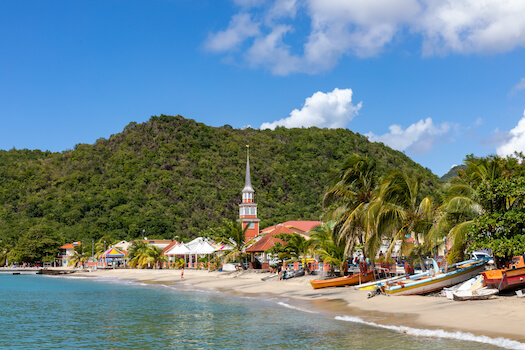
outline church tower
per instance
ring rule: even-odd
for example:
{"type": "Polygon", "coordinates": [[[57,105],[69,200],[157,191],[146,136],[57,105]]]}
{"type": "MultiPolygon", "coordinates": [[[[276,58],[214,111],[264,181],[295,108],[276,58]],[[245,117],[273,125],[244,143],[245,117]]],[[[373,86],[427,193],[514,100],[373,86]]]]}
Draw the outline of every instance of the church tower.
{"type": "Polygon", "coordinates": [[[252,186],[251,181],[249,158],[249,147],[247,144],[247,159],[245,181],[245,185],[242,191],[242,201],[239,205],[239,219],[242,224],[243,229],[248,225],[250,225],[245,235],[246,241],[247,241],[259,235],[259,223],[260,219],[257,218],[257,205],[254,199],[254,190],[252,186]]]}

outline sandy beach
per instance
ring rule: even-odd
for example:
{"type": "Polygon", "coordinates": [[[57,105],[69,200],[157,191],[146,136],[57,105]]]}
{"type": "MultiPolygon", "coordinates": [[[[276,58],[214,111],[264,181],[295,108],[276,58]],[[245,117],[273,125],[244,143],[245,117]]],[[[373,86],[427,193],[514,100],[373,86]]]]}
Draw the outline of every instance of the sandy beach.
{"type": "Polygon", "coordinates": [[[221,272],[208,272],[204,270],[185,270],[183,281],[180,276],[180,270],[161,270],[117,269],[112,270],[81,271],[75,276],[86,276],[135,280],[149,283],[173,285],[177,284],[184,288],[192,289],[222,291],[228,293],[255,296],[281,298],[289,304],[294,304],[333,316],[355,316],[365,321],[383,325],[392,325],[423,329],[440,329],[453,332],[459,331],[496,338],[503,337],[525,343],[524,325],[525,321],[525,298],[518,298],[514,295],[496,296],[489,300],[456,302],[443,297],[421,296],[389,296],[381,295],[368,299],[366,291],[357,291],[352,287],[319,289],[314,291],[309,282],[317,276],[297,277],[289,280],[279,281],[274,278],[263,282],[261,278],[270,275],[266,273],[242,272],[227,273],[221,272]]]}

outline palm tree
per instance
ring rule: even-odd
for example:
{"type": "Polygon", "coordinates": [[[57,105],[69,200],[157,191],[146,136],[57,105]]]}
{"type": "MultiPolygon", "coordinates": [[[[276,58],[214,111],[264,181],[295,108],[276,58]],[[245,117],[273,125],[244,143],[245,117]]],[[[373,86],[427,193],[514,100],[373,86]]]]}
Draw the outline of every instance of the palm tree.
{"type": "Polygon", "coordinates": [[[346,253],[346,244],[345,240],[339,240],[334,232],[335,222],[331,221],[318,226],[309,232],[311,232],[311,241],[313,241],[315,253],[320,255],[323,261],[329,263],[333,274],[335,270],[335,266],[339,268],[340,274],[344,269],[344,265],[348,256],[346,253]]]}
{"type": "Polygon", "coordinates": [[[232,250],[225,255],[226,260],[236,261],[237,259],[242,268],[245,269],[245,267],[242,263],[242,257],[245,253],[245,249],[253,243],[253,240],[246,241],[246,233],[249,227],[249,222],[243,229],[242,223],[235,220],[224,220],[221,229],[211,233],[212,237],[216,242],[232,246],[232,250]]]}
{"type": "Polygon", "coordinates": [[[464,254],[466,243],[466,235],[475,218],[479,216],[482,210],[481,206],[475,199],[475,191],[470,184],[463,179],[455,178],[447,185],[443,202],[439,209],[441,213],[439,220],[430,234],[430,240],[436,242],[440,240],[446,239],[453,244],[448,256],[449,263],[453,263],[464,259],[464,254]]]}
{"type": "Polygon", "coordinates": [[[88,258],[86,254],[84,252],[82,248],[82,245],[78,245],[74,246],[73,252],[68,262],[68,266],[72,266],[77,267],[80,265],[84,265],[88,258]]]}
{"type": "Polygon", "coordinates": [[[414,234],[415,247],[420,245],[420,239],[425,239],[433,226],[436,213],[436,208],[433,201],[430,197],[426,197],[419,201],[420,179],[413,180],[403,173],[399,171],[394,171],[386,177],[381,186],[378,196],[369,209],[375,219],[376,228],[374,232],[374,236],[369,239],[367,243],[369,252],[377,252],[383,238],[387,238],[391,240],[390,246],[386,254],[387,257],[391,255],[393,249],[399,240],[403,243],[407,234],[414,234]]]}
{"type": "Polygon", "coordinates": [[[376,188],[376,166],[374,162],[368,158],[355,154],[346,160],[341,169],[337,174],[334,179],[332,187],[327,191],[323,199],[323,203],[325,207],[329,207],[325,218],[328,220],[337,220],[333,229],[337,243],[345,242],[345,254],[350,255],[353,251],[356,244],[363,244],[366,240],[373,228],[372,222],[369,211],[369,206],[373,199],[376,188]]]}
{"type": "Polygon", "coordinates": [[[4,243],[1,241],[0,242],[0,266],[1,266],[5,265],[7,261],[7,257],[11,248],[12,247],[8,244],[4,243]]]}
{"type": "Polygon", "coordinates": [[[113,244],[114,240],[113,238],[107,235],[106,235],[102,237],[95,243],[95,258],[99,260],[102,255],[107,249],[109,247],[113,244]]]}
{"type": "MultiPolygon", "coordinates": [[[[445,194],[444,201],[440,209],[442,214],[434,232],[435,237],[446,237],[453,245],[449,253],[448,260],[450,264],[464,259],[464,254],[467,244],[466,238],[468,230],[474,222],[474,220],[484,212],[492,212],[498,205],[506,205],[509,203],[496,203],[492,201],[485,203],[479,203],[476,199],[476,191],[485,187],[489,187],[493,181],[503,177],[510,177],[517,168],[516,163],[519,161],[515,158],[508,158],[507,161],[495,156],[491,156],[484,158],[476,158],[471,155],[466,158],[465,162],[467,166],[466,171],[459,173],[460,177],[452,179],[447,187],[445,194]]],[[[517,156],[523,159],[523,155],[517,153],[517,156]]]]}
{"type": "Polygon", "coordinates": [[[142,241],[134,241],[129,248],[126,257],[129,262],[129,266],[132,268],[139,267],[141,268],[147,264],[144,262],[147,257],[148,244],[142,241]]]}
{"type": "Polygon", "coordinates": [[[313,246],[313,240],[305,238],[305,237],[295,233],[290,234],[286,233],[282,233],[276,236],[285,243],[281,246],[277,245],[291,257],[296,259],[302,261],[304,269],[306,274],[310,273],[307,262],[307,257],[311,251],[313,246]]]}

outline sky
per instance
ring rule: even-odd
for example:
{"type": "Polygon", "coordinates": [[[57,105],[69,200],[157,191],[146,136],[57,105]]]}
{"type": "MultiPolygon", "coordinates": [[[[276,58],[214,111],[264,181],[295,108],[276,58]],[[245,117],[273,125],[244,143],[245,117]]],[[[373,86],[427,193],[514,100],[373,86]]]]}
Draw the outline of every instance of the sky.
{"type": "Polygon", "coordinates": [[[119,133],[131,122],[143,123],[155,115],[180,115],[208,125],[272,129],[278,126],[295,127],[345,128],[400,151],[440,177],[467,156],[511,155],[516,151],[525,151],[525,1],[519,0],[181,0],[0,0],[0,149],[36,149],[60,152],[119,133]]]}

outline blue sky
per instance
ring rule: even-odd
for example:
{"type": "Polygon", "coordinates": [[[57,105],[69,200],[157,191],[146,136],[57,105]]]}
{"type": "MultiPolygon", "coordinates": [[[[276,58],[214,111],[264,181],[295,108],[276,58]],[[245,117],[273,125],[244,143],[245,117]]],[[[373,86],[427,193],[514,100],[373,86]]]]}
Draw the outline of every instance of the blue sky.
{"type": "Polygon", "coordinates": [[[57,151],[71,149],[78,143],[94,143],[96,139],[120,132],[130,122],[146,122],[153,114],[181,115],[212,126],[230,125],[234,127],[273,128],[277,125],[289,127],[344,127],[399,150],[438,175],[446,173],[452,165],[461,163],[467,154],[482,156],[493,154],[505,155],[525,149],[525,2],[521,0],[445,0],[437,2],[429,0],[230,0],[157,0],[145,1],[123,0],[31,0],[11,1],[0,1],[0,149],[24,148],[57,151]]]}

